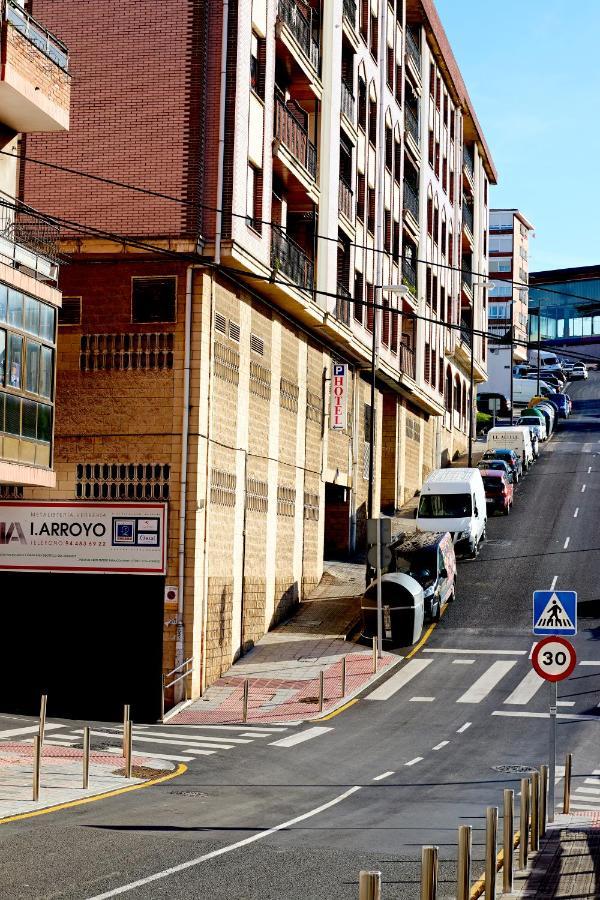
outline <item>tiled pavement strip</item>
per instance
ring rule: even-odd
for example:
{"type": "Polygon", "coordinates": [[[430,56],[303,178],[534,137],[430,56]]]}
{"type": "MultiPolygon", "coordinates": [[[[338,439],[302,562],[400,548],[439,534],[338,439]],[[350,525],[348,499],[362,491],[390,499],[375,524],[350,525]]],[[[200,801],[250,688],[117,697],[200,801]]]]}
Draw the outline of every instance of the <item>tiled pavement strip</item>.
{"type": "Polygon", "coordinates": [[[74,748],[45,744],[43,749],[39,800],[33,803],[32,796],[33,764],[33,744],[29,742],[8,742],[0,742],[0,825],[4,819],[25,813],[31,813],[61,804],[69,803],[142,783],[152,776],[151,769],[158,775],[174,768],[171,762],[148,758],[141,753],[132,755],[132,767],[143,767],[147,770],[146,777],[126,779],[123,773],[125,762],[124,757],[110,753],[90,752],[89,790],[82,789],[82,761],[83,751],[74,748]]]}
{"type": "Polygon", "coordinates": [[[530,858],[529,869],[525,874],[515,878],[513,894],[502,894],[503,900],[515,898],[536,898],[540,900],[577,900],[585,898],[600,898],[600,813],[582,815],[576,814],[557,817],[557,822],[550,826],[540,845],[540,852],[530,858]]]}

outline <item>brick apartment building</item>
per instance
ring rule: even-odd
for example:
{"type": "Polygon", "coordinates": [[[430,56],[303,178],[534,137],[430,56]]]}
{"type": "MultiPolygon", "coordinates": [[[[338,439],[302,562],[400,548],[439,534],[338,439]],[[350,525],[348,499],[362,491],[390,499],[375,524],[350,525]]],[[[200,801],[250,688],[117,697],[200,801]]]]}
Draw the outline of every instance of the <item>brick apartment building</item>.
{"type": "Polygon", "coordinates": [[[60,317],[55,451],[56,489],[24,491],[29,500],[168,504],[168,553],[163,576],[111,580],[111,595],[96,577],[92,593],[109,619],[117,614],[123,631],[134,634],[145,599],[153,630],[148,639],[162,660],[152,679],[193,657],[191,689],[196,696],[320,580],[324,558],[348,555],[363,541],[367,509],[371,415],[375,415],[374,509],[392,512],[413,495],[431,469],[464,449],[467,440],[472,326],[476,382],[485,379],[487,314],[488,186],[496,180],[493,162],[433,3],[423,0],[355,4],[352,0],[231,0],[227,4],[172,0],[167,17],[155,2],[78,4],[68,0],[35,0],[35,10],[70,43],[74,121],[69,135],[28,137],[22,168],[23,199],[62,219],[64,313],[60,317]],[[343,366],[345,408],[332,417],[332,367],[343,366]],[[371,407],[369,377],[374,316],[378,335],[375,410],[371,407]],[[44,160],[74,171],[55,171],[31,160],[44,160]]]}

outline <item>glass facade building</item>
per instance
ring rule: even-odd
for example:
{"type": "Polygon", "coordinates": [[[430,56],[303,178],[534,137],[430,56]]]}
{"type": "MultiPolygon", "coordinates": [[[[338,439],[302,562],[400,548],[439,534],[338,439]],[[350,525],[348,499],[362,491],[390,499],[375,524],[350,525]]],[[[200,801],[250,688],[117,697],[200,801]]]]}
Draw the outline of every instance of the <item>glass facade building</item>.
{"type": "Polygon", "coordinates": [[[531,273],[530,278],[529,305],[529,341],[537,341],[539,328],[539,340],[546,342],[554,342],[558,344],[600,342],[600,266],[590,266],[577,268],[531,273]]]}

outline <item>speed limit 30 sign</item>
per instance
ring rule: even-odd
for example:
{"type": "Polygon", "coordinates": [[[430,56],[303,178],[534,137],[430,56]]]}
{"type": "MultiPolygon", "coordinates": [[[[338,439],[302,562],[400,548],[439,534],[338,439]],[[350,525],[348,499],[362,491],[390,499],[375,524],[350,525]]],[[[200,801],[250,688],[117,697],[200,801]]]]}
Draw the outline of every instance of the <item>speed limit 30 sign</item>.
{"type": "Polygon", "coordinates": [[[576,656],[575,649],[569,641],[559,636],[549,636],[535,645],[532,656],[532,664],[539,676],[550,682],[557,682],[567,678],[572,674],[576,664],[576,656]]]}

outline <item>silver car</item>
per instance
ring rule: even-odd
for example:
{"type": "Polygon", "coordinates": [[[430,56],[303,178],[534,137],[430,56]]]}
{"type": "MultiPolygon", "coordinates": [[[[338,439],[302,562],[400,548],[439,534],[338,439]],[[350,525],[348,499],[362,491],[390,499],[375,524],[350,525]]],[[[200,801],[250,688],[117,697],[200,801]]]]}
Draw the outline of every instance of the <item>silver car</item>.
{"type": "Polygon", "coordinates": [[[540,420],[538,416],[523,416],[518,419],[517,425],[522,426],[527,426],[537,437],[540,442],[547,440],[547,431],[545,423],[540,420]]]}

